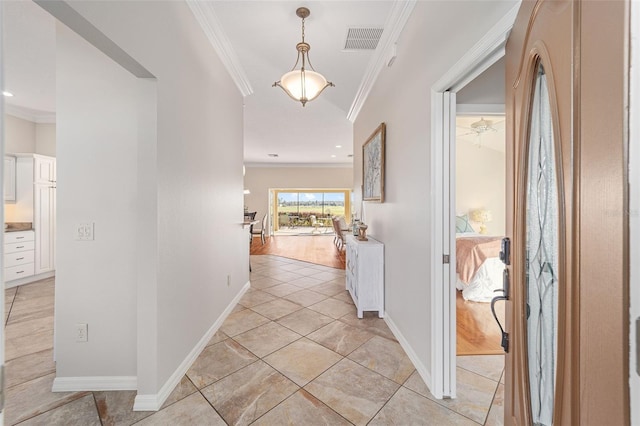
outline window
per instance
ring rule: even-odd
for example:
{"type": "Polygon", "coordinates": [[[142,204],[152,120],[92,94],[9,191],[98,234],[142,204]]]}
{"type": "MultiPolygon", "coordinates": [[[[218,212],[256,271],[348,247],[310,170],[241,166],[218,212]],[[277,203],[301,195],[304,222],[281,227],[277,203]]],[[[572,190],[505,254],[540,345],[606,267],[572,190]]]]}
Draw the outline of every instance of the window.
{"type": "Polygon", "coordinates": [[[329,218],[332,216],[350,214],[350,190],[324,190],[280,189],[274,191],[274,213],[280,219],[274,222],[277,231],[279,224],[292,223],[301,226],[311,226],[311,216],[315,216],[316,219],[329,218]]]}

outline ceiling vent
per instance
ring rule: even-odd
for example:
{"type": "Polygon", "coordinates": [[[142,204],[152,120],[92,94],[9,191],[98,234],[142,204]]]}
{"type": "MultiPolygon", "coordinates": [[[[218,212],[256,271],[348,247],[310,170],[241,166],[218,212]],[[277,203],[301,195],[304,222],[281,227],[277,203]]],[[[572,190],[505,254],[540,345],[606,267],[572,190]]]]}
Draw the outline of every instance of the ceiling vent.
{"type": "Polygon", "coordinates": [[[383,28],[348,28],[344,48],[345,51],[375,50],[383,32],[383,28]]]}

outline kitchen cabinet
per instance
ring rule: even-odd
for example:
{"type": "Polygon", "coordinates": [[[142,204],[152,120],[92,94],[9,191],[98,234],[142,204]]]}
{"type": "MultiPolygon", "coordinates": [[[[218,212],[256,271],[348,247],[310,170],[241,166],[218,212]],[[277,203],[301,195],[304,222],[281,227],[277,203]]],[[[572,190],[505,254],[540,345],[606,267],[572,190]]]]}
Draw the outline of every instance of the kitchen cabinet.
{"type": "Polygon", "coordinates": [[[17,279],[33,276],[35,272],[35,235],[33,230],[26,231],[6,232],[4,239],[4,278],[5,282],[11,281],[17,279]]]}
{"type": "Polygon", "coordinates": [[[40,274],[51,273],[55,271],[55,245],[56,231],[55,227],[56,215],[56,158],[34,154],[16,154],[17,160],[17,198],[23,210],[31,210],[33,214],[32,219],[35,245],[34,272],[36,276],[40,274]]]}
{"type": "Polygon", "coordinates": [[[51,184],[55,183],[56,175],[56,159],[52,157],[43,156],[39,155],[34,155],[34,184],[51,184]]]}
{"type": "Polygon", "coordinates": [[[48,184],[34,184],[34,220],[33,225],[36,233],[35,242],[35,251],[36,255],[35,264],[35,273],[38,274],[55,270],[55,217],[56,213],[55,204],[56,201],[54,184],[50,183],[48,184]]]}
{"type": "Polygon", "coordinates": [[[380,318],[384,317],[384,244],[370,237],[367,241],[361,241],[351,235],[347,235],[346,240],[346,288],[349,292],[356,306],[358,319],[363,317],[363,311],[377,311],[380,318]]]}
{"type": "Polygon", "coordinates": [[[4,161],[4,201],[16,201],[16,158],[12,156],[5,156],[4,161]]]}

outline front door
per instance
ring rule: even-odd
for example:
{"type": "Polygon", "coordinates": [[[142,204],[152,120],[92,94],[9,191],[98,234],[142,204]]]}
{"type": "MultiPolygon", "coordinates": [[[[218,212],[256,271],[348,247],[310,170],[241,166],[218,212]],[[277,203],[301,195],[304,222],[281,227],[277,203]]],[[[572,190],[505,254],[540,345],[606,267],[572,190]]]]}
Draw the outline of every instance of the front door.
{"type": "Polygon", "coordinates": [[[506,329],[509,341],[505,367],[505,424],[533,425],[596,424],[628,424],[628,360],[628,325],[618,312],[628,312],[627,231],[625,80],[628,71],[624,47],[628,36],[626,23],[627,3],[623,1],[602,2],[557,0],[551,1],[530,1],[524,0],[507,45],[506,61],[507,162],[507,234],[512,244],[507,280],[506,329]]]}

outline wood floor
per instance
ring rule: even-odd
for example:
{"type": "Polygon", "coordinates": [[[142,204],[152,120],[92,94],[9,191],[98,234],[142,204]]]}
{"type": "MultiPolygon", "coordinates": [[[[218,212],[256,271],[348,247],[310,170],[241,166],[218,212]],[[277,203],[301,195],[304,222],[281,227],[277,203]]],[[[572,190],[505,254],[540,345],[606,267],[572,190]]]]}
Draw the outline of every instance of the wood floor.
{"type": "MultiPolygon", "coordinates": [[[[457,355],[505,354],[500,345],[501,339],[500,331],[496,322],[491,313],[490,304],[470,301],[465,301],[462,296],[461,292],[457,291],[456,309],[457,329],[457,355]]],[[[496,304],[496,313],[504,327],[504,302],[500,302],[496,304]]]]}
{"type": "MultiPolygon", "coordinates": [[[[500,332],[490,311],[490,304],[465,301],[462,297],[460,292],[457,292],[456,310],[457,318],[457,355],[504,354],[500,344],[500,332]]],[[[332,236],[322,235],[315,235],[311,236],[302,235],[298,236],[275,236],[268,238],[263,246],[259,237],[254,238],[249,252],[253,255],[275,255],[341,269],[345,269],[345,250],[340,250],[334,245],[332,236]]],[[[496,306],[499,317],[504,324],[504,303],[498,303],[496,306]]]]}
{"type": "Polygon", "coordinates": [[[333,242],[333,235],[318,235],[282,236],[274,236],[266,239],[266,243],[262,245],[259,237],[253,239],[250,250],[250,254],[255,255],[261,255],[270,254],[327,266],[341,269],[345,269],[345,251],[337,248],[333,242]]]}

